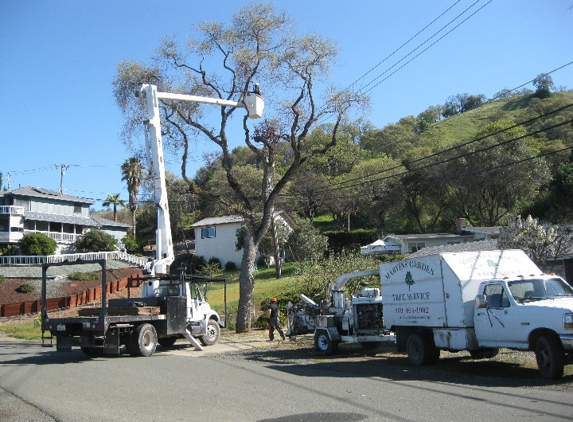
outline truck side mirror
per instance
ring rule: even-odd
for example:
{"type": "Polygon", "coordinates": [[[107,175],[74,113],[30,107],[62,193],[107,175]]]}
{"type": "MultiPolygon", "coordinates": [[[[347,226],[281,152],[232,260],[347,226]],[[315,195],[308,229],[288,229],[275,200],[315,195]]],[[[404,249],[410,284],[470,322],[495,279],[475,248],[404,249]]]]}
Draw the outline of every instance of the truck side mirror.
{"type": "Polygon", "coordinates": [[[487,307],[487,303],[485,297],[486,296],[479,294],[481,295],[477,295],[475,299],[475,305],[477,309],[483,309],[487,307]]]}

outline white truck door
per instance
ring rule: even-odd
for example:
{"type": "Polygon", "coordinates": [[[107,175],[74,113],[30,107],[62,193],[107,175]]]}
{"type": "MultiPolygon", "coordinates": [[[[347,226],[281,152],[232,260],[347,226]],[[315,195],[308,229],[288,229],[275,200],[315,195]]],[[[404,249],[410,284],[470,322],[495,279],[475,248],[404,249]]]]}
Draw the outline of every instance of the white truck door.
{"type": "Polygon", "coordinates": [[[527,343],[527,337],[526,328],[521,323],[523,310],[510,299],[510,296],[502,283],[495,283],[491,284],[486,284],[480,287],[479,293],[485,296],[487,304],[486,308],[476,308],[474,311],[474,327],[476,336],[479,346],[484,347],[526,347],[527,343]]]}

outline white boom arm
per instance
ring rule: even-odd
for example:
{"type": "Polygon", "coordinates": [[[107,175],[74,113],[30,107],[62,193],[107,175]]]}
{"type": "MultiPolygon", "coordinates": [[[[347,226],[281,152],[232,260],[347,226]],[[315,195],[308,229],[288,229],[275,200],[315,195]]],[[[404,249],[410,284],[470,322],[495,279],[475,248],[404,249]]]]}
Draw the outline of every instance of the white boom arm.
{"type": "Polygon", "coordinates": [[[242,102],[180,94],[158,92],[156,85],[142,84],[136,95],[142,94],[146,100],[148,119],[147,124],[149,136],[146,137],[146,148],[150,173],[154,182],[154,197],[157,209],[156,254],[156,260],[150,270],[152,275],[169,273],[169,266],[174,259],[169,209],[165,177],[164,157],[161,133],[161,126],[159,108],[159,99],[204,103],[225,106],[247,108],[250,118],[262,118],[264,107],[264,102],[261,96],[256,94],[248,94],[242,102]]]}

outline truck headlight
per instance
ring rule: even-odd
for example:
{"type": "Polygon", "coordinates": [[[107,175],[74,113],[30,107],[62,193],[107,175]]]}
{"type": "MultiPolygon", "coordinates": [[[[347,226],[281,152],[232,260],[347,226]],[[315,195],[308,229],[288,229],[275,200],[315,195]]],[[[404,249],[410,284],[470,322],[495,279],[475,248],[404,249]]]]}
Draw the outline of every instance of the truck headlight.
{"type": "Polygon", "coordinates": [[[568,313],[563,316],[563,320],[564,328],[567,329],[573,329],[573,315],[572,313],[568,313]]]}

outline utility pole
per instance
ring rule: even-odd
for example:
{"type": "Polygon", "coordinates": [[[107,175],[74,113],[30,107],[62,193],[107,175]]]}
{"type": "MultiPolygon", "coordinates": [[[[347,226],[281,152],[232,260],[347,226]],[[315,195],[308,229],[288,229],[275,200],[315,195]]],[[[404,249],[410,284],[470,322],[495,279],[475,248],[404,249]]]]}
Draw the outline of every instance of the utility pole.
{"type": "Polygon", "coordinates": [[[69,169],[70,166],[69,165],[61,164],[56,164],[55,167],[58,168],[59,166],[60,170],[60,193],[63,193],[64,189],[63,188],[63,180],[65,173],[66,170],[69,169]]]}

